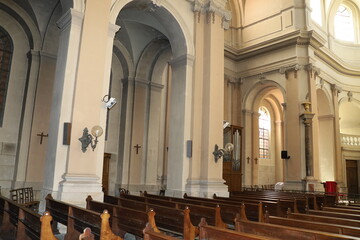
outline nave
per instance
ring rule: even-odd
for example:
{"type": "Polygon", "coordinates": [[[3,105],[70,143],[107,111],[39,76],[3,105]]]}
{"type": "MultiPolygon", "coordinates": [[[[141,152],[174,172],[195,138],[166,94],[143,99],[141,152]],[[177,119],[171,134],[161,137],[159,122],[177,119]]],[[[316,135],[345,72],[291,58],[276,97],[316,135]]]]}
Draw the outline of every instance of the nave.
{"type": "Polygon", "coordinates": [[[112,239],[180,239],[189,240],[200,239],[204,240],[249,239],[330,239],[360,239],[360,207],[345,204],[338,201],[339,196],[335,194],[292,192],[265,190],[263,191],[251,191],[233,192],[230,197],[220,197],[215,195],[211,198],[192,197],[185,194],[182,198],[151,194],[144,192],[137,195],[123,192],[118,196],[105,195],[103,201],[98,201],[89,196],[85,199],[86,207],[81,207],[55,199],[49,194],[46,198],[46,211],[41,215],[22,204],[0,195],[0,214],[1,218],[0,237],[7,240],[18,239],[39,239],[43,240],[70,239],[100,239],[105,240],[112,239]]]}

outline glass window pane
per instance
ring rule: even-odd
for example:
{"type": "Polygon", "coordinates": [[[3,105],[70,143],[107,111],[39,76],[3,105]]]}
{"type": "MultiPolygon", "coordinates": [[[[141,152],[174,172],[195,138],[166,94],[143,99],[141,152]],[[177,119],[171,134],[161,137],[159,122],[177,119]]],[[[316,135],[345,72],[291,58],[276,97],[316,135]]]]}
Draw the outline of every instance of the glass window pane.
{"type": "Polygon", "coordinates": [[[355,36],[354,31],[353,17],[351,12],[350,9],[343,5],[340,5],[334,19],[334,25],[335,37],[340,40],[349,41],[353,42],[355,38],[353,37],[355,36]]]}

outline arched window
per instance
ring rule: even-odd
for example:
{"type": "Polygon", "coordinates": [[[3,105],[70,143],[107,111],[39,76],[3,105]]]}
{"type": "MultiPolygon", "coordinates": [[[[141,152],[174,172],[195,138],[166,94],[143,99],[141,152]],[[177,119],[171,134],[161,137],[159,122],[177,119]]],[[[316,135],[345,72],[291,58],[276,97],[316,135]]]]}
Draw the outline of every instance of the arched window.
{"type": "Polygon", "coordinates": [[[321,26],[322,26],[322,10],[321,1],[319,0],[311,0],[310,3],[311,8],[312,10],[311,15],[311,19],[321,26]]]}
{"type": "Polygon", "coordinates": [[[354,27],[353,16],[351,9],[344,5],[340,5],[337,12],[336,13],[334,21],[334,26],[335,38],[346,41],[353,42],[355,41],[354,27]]]}
{"type": "Polygon", "coordinates": [[[270,115],[268,111],[265,107],[264,108],[263,106],[259,108],[259,115],[260,113],[259,122],[259,157],[267,159],[270,158],[270,151],[269,153],[270,145],[270,123],[271,123],[270,119],[270,115]]]}
{"type": "Polygon", "coordinates": [[[9,35],[6,31],[1,28],[0,29],[0,127],[2,127],[4,115],[6,97],[9,79],[11,65],[11,61],[13,49],[13,46],[12,41],[9,35]]]}

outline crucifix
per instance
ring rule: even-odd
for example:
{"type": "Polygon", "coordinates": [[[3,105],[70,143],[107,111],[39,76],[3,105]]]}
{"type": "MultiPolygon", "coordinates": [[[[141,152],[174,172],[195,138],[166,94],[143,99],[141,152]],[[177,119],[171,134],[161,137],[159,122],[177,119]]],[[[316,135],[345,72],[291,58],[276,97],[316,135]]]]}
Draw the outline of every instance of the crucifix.
{"type": "Polygon", "coordinates": [[[48,134],[44,134],[42,131],[41,134],[38,134],[36,135],[41,137],[40,139],[40,143],[41,145],[44,137],[48,137],[48,134]]]}
{"type": "Polygon", "coordinates": [[[138,154],[139,147],[140,149],[141,147],[141,146],[137,144],[137,145],[133,147],[136,148],[136,154],[138,154]]]}

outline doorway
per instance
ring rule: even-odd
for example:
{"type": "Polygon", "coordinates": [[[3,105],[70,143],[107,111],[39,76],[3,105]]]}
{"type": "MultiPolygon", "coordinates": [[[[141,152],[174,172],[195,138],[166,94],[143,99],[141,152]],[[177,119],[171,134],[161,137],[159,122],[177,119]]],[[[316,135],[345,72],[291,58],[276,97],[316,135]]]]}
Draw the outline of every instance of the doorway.
{"type": "Polygon", "coordinates": [[[348,192],[349,196],[355,196],[359,193],[358,188],[358,167],[357,160],[346,160],[346,170],[347,180],[348,192]]]}
{"type": "Polygon", "coordinates": [[[103,163],[103,167],[102,184],[102,189],[104,193],[104,195],[108,195],[109,193],[109,162],[111,158],[111,154],[109,153],[104,153],[103,163]]]}

